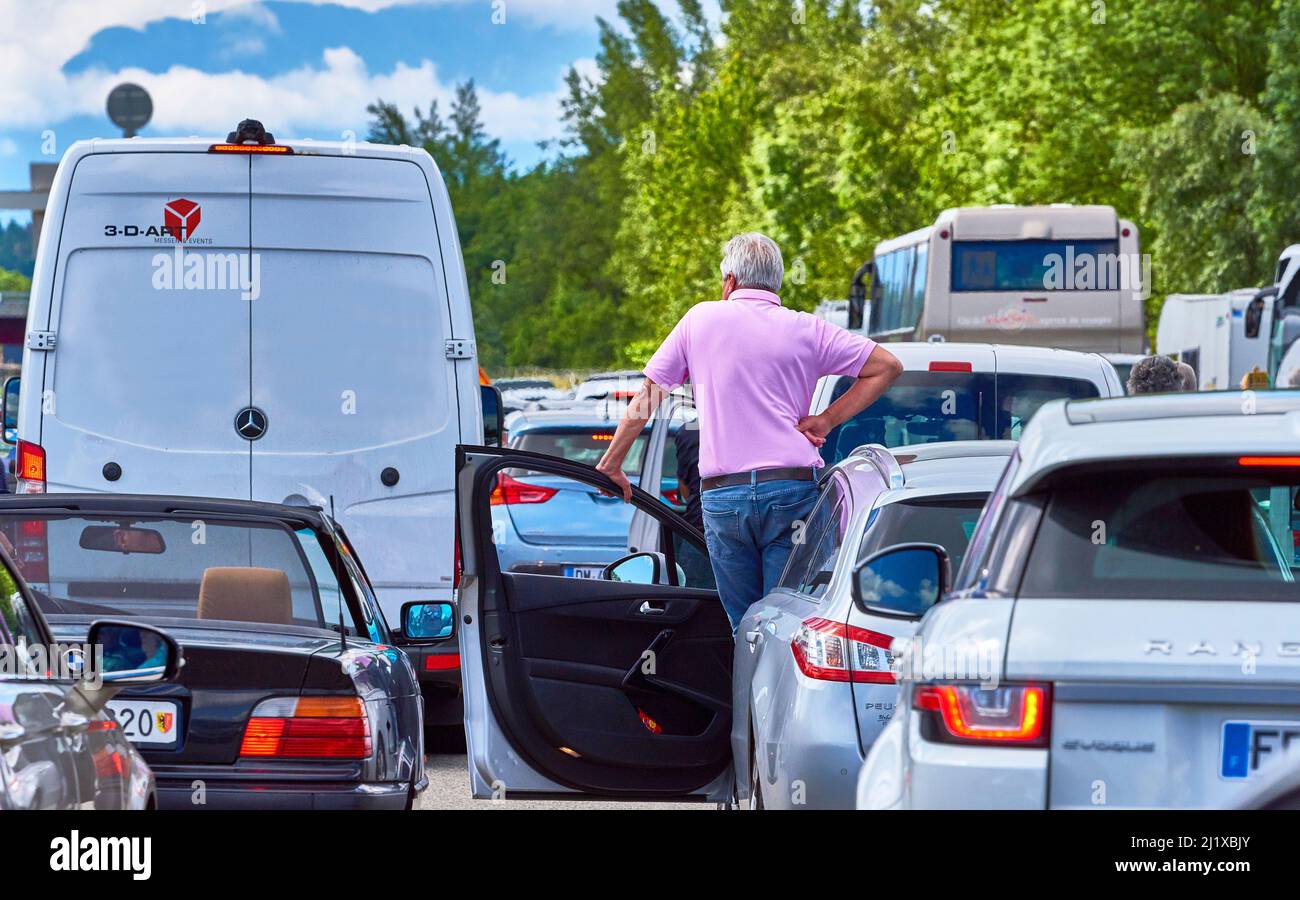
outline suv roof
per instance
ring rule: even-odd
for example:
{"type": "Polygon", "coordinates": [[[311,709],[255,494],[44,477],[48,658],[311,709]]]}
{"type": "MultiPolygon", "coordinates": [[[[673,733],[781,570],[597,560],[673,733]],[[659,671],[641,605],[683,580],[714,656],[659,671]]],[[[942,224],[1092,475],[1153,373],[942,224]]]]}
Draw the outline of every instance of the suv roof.
{"type": "Polygon", "coordinates": [[[1245,454],[1294,455],[1300,447],[1300,390],[1251,392],[1223,391],[1079,401],[1056,400],[1044,405],[1026,427],[1018,447],[1022,462],[1010,489],[1016,495],[1030,492],[1047,474],[1063,467],[1108,460],[1151,459],[1245,454]]]}

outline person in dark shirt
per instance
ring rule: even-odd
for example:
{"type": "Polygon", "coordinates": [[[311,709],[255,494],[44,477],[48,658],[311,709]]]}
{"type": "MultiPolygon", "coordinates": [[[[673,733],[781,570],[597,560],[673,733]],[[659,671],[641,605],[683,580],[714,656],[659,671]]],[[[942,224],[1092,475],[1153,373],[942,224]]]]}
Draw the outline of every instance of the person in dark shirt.
{"type": "Polygon", "coordinates": [[[680,498],[685,501],[684,517],[702,533],[703,529],[702,509],[700,498],[700,476],[698,467],[699,451],[699,431],[697,422],[690,422],[683,425],[673,436],[676,451],[678,490],[680,498]]]}

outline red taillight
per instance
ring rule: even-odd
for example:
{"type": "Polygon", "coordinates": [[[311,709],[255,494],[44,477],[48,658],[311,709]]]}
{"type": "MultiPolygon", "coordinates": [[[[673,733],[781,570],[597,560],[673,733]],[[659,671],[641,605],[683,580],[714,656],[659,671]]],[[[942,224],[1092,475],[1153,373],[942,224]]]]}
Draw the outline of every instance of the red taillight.
{"type": "Polygon", "coordinates": [[[632,390],[616,390],[611,393],[614,400],[631,400],[636,396],[637,392],[632,390]]]}
{"type": "Polygon", "coordinates": [[[1300,456],[1243,456],[1238,459],[1238,465],[1245,467],[1300,467],[1300,456]]]}
{"type": "Polygon", "coordinates": [[[25,519],[19,520],[14,543],[15,561],[22,575],[28,582],[47,584],[49,579],[47,523],[45,519],[25,519]]]}
{"type": "Polygon", "coordinates": [[[559,492],[557,488],[534,485],[521,482],[502,472],[498,477],[496,486],[493,491],[490,498],[490,505],[533,504],[546,502],[559,492]]]}
{"type": "Polygon", "coordinates": [[[431,654],[425,656],[424,665],[424,671],[447,671],[459,669],[459,654],[431,654]]]}
{"type": "Polygon", "coordinates": [[[865,629],[817,617],[805,620],[791,642],[792,653],[800,670],[805,676],[819,680],[846,682],[889,684],[896,683],[892,668],[892,657],[887,651],[894,637],[865,629]]]}
{"type": "Polygon", "coordinates": [[[933,361],[929,363],[929,371],[934,372],[973,372],[973,365],[971,362],[955,361],[933,361]]]}
{"type": "Polygon", "coordinates": [[[662,491],[662,495],[671,505],[678,506],[682,505],[680,497],[679,489],[670,489],[662,491]]]}
{"type": "Polygon", "coordinates": [[[928,684],[915,687],[912,703],[914,709],[931,713],[936,727],[932,736],[940,740],[1001,744],[1038,745],[1044,742],[1046,721],[1050,712],[1050,691],[1047,685],[1000,685],[994,688],[984,688],[977,684],[928,684]]]}
{"type": "Polygon", "coordinates": [[[46,484],[46,457],[44,449],[39,445],[19,439],[17,446],[16,472],[18,480],[18,489],[15,493],[44,493],[46,484]]]}
{"type": "Polygon", "coordinates": [[[220,143],[209,146],[209,152],[218,153],[290,155],[294,152],[290,146],[278,145],[241,144],[220,143]]]}
{"type": "Polygon", "coordinates": [[[354,696],[273,698],[257,705],[247,723],[240,749],[240,757],[365,759],[371,754],[371,740],[368,719],[360,699],[354,696]]]}

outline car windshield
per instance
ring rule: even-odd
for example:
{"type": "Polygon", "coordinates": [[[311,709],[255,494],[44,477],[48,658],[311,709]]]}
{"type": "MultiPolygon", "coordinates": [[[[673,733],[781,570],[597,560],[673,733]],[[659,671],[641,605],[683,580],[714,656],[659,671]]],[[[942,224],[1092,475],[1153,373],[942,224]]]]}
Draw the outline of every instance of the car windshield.
{"type": "Polygon", "coordinates": [[[0,530],[13,545],[18,568],[35,593],[41,610],[48,615],[199,619],[334,629],[339,615],[340,590],[322,541],[310,527],[295,531],[277,523],[234,522],[188,518],[101,516],[29,516],[11,514],[0,517],[0,530]]]}
{"type": "MultiPolygon", "coordinates": [[[[1094,383],[1083,379],[1037,374],[1002,373],[995,377],[990,373],[909,371],[903,373],[874,404],[830,432],[821,452],[828,466],[843,460],[858,446],[874,443],[894,447],[945,441],[984,439],[1019,439],[1023,428],[1043,404],[1054,399],[1083,399],[1100,395],[1094,383]]],[[[854,381],[844,377],[835,385],[832,400],[841,395],[854,381]]]]}
{"type": "Polygon", "coordinates": [[[1300,474],[1296,469],[1238,466],[1235,459],[1215,465],[1170,459],[1160,470],[1128,470],[1115,466],[1076,476],[1052,490],[1029,557],[1021,588],[1021,596],[1054,598],[1181,599],[1236,601],[1300,601],[1295,544],[1297,534],[1296,497],[1300,474]]]}
{"type": "Polygon", "coordinates": [[[987,497],[987,492],[960,496],[903,500],[883,506],[866,529],[858,551],[858,559],[897,544],[918,542],[939,544],[944,547],[950,557],[953,571],[958,571],[967,546],[987,497]]]}
{"type": "MultiPolygon", "coordinates": [[[[612,440],[614,432],[612,428],[586,428],[579,430],[574,429],[552,430],[529,430],[518,435],[513,444],[513,448],[555,456],[593,467],[599,461],[612,440]]],[[[623,463],[623,471],[630,476],[640,475],[648,437],[645,433],[635,439],[623,463]]]]}

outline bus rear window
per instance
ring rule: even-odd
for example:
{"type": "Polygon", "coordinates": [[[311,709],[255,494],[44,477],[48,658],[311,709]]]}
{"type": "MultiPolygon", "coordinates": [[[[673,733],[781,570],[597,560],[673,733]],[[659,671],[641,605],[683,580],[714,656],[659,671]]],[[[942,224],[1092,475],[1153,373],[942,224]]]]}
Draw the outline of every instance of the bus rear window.
{"type": "Polygon", "coordinates": [[[951,288],[952,292],[999,291],[1116,290],[1121,286],[1118,276],[1119,249],[1118,240],[1025,240],[1021,241],[954,241],[952,245],[951,288]],[[1091,265],[1091,274],[1086,280],[1081,273],[1085,265],[1091,265]]]}

